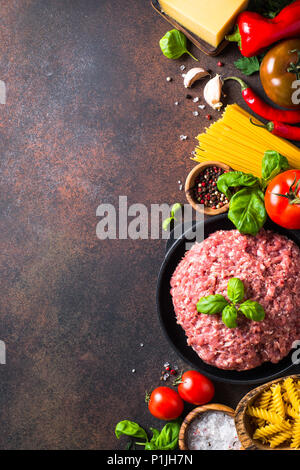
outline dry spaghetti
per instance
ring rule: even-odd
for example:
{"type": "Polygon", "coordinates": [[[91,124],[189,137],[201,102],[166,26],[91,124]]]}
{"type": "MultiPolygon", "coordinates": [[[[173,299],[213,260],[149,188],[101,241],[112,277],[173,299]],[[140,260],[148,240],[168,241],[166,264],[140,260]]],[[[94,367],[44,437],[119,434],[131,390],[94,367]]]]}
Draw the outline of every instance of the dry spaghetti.
{"type": "Polygon", "coordinates": [[[264,128],[254,126],[250,121],[250,117],[255,124],[263,124],[236,104],[227,106],[223,114],[222,118],[217,121],[207,128],[205,133],[198,135],[197,139],[199,143],[195,150],[194,161],[203,162],[208,160],[219,161],[225,163],[235,170],[251,173],[256,176],[260,177],[262,169],[262,157],[265,152],[269,150],[276,150],[287,158],[292,168],[300,168],[300,149],[289,142],[272,134],[264,128]]]}

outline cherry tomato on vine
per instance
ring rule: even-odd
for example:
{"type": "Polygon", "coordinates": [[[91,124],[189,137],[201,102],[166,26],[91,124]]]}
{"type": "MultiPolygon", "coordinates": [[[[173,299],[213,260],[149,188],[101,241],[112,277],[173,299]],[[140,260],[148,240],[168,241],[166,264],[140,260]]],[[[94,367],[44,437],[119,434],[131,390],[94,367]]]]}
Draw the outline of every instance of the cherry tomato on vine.
{"type": "Polygon", "coordinates": [[[184,373],[176,382],[178,385],[178,392],[182,399],[186,401],[195,405],[203,405],[211,401],[215,393],[215,389],[213,383],[206,377],[197,371],[191,370],[184,373]]]}
{"type": "Polygon", "coordinates": [[[271,182],[266,190],[265,199],[265,205],[268,215],[274,222],[283,227],[289,229],[300,229],[300,170],[289,170],[276,176],[271,182]]]}
{"type": "Polygon", "coordinates": [[[182,399],[179,395],[175,390],[168,387],[161,386],[152,391],[148,404],[148,407],[151,414],[157,418],[163,420],[173,420],[177,418],[182,414],[184,406],[182,399]]]}

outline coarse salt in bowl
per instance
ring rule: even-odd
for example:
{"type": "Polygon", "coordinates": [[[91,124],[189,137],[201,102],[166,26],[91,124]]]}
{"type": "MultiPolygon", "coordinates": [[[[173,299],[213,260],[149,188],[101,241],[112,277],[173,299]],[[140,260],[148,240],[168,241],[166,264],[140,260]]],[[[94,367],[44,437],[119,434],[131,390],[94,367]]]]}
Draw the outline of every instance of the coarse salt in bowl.
{"type": "Polygon", "coordinates": [[[189,427],[187,437],[188,446],[189,450],[240,450],[241,445],[238,439],[234,421],[234,419],[227,414],[219,411],[207,411],[194,420],[189,427]]]}
{"type": "Polygon", "coordinates": [[[241,450],[242,446],[237,435],[234,418],[234,410],[224,405],[216,404],[209,404],[196,408],[188,414],[183,423],[180,431],[179,440],[179,446],[181,450],[241,450]]]}

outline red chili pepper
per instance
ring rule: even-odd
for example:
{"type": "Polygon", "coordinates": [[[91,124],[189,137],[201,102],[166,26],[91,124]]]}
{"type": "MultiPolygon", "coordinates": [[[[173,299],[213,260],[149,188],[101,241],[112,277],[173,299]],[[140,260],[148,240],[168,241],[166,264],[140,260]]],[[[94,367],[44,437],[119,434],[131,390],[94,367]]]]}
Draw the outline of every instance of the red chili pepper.
{"type": "Polygon", "coordinates": [[[273,134],[280,137],[291,140],[296,141],[300,141],[300,127],[297,127],[293,126],[277,121],[271,121],[264,125],[261,125],[257,124],[250,119],[251,123],[256,126],[264,128],[273,134]]]}
{"type": "Polygon", "coordinates": [[[257,13],[246,11],[239,14],[237,18],[236,29],[232,35],[225,36],[227,40],[238,43],[242,55],[246,57],[251,57],[256,55],[269,46],[282,39],[291,38],[296,37],[300,35],[300,0],[297,0],[283,9],[277,16],[272,19],[268,19],[257,13]]]}
{"type": "Polygon", "coordinates": [[[300,111],[296,110],[292,110],[288,111],[282,110],[275,108],[268,104],[261,98],[241,79],[237,77],[229,77],[224,79],[224,81],[229,80],[236,80],[241,86],[242,91],[242,95],[245,101],[252,110],[256,114],[269,121],[276,121],[293,124],[300,122],[300,111]]]}

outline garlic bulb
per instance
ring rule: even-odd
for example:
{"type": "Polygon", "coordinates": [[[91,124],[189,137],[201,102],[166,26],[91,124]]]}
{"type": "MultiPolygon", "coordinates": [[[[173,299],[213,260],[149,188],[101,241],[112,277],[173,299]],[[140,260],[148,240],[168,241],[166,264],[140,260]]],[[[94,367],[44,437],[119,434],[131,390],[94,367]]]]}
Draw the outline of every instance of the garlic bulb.
{"type": "Polygon", "coordinates": [[[204,89],[204,98],[208,105],[209,105],[214,109],[220,110],[223,105],[224,104],[220,101],[221,99],[222,90],[223,82],[221,76],[217,74],[215,77],[210,80],[209,80],[204,89]]]}

